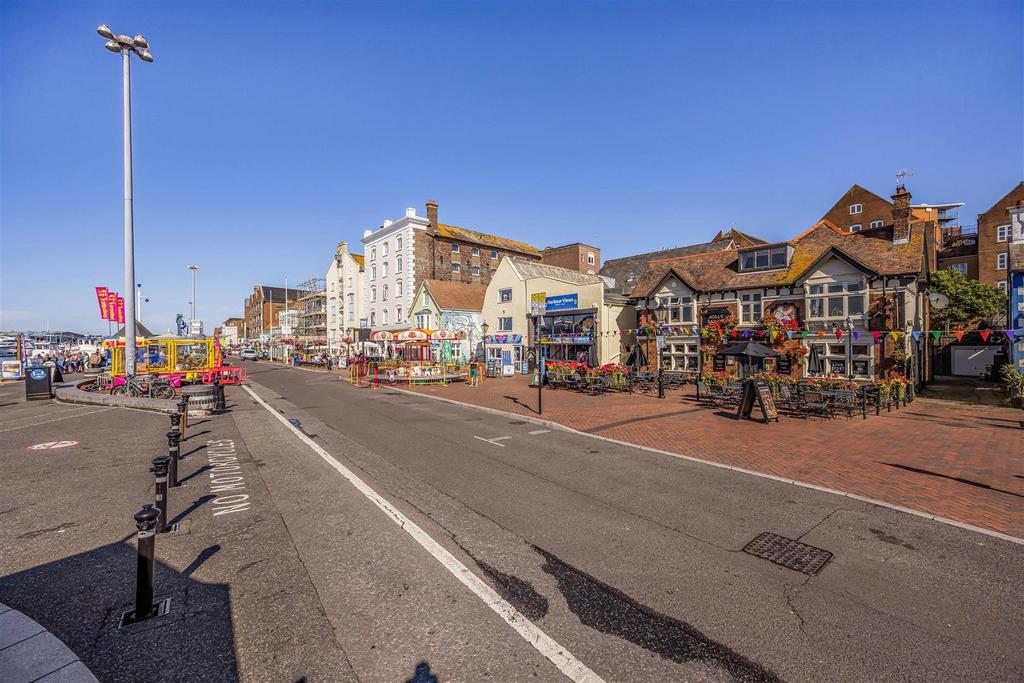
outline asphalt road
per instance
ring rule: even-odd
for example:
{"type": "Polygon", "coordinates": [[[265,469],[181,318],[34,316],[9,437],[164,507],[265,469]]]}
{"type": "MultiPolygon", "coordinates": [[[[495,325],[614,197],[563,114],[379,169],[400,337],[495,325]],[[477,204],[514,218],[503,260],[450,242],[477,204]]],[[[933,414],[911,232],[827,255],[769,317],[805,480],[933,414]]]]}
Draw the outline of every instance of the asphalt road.
{"type": "MultiPolygon", "coordinates": [[[[1024,547],[847,498],[621,446],[559,430],[389,390],[356,389],[333,376],[260,363],[248,363],[253,389],[264,401],[419,526],[576,659],[605,680],[821,680],[1021,680],[1024,676],[1024,547]],[[743,547],[761,532],[775,533],[834,553],[832,560],[813,578],[743,552],[743,547]]],[[[398,680],[395,662],[430,661],[443,680],[565,680],[556,668],[318,454],[256,402],[237,394],[234,421],[254,458],[347,659],[365,680],[398,680]]]]}

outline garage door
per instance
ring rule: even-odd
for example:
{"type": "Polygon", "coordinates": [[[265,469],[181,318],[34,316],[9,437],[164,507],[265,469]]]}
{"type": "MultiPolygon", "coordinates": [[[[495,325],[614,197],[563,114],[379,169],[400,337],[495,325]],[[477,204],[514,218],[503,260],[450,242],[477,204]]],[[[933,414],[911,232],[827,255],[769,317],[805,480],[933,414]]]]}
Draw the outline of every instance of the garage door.
{"type": "Polygon", "coordinates": [[[952,374],[956,376],[968,376],[983,377],[987,376],[986,368],[994,363],[995,357],[999,352],[999,346],[960,346],[952,348],[952,374]]]}

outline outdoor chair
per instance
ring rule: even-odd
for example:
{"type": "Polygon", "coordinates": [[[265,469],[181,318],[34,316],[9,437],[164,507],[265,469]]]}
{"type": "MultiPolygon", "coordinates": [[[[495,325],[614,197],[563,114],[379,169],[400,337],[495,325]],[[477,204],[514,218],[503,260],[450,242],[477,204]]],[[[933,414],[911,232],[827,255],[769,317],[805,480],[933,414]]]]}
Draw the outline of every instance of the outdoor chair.
{"type": "Polygon", "coordinates": [[[855,392],[851,390],[838,390],[833,393],[833,411],[841,411],[849,418],[853,417],[854,412],[858,410],[859,404],[855,392]]]}
{"type": "Polygon", "coordinates": [[[808,390],[801,393],[800,412],[806,418],[812,415],[817,415],[824,418],[833,419],[835,416],[833,406],[820,391],[812,391],[808,390]]]}

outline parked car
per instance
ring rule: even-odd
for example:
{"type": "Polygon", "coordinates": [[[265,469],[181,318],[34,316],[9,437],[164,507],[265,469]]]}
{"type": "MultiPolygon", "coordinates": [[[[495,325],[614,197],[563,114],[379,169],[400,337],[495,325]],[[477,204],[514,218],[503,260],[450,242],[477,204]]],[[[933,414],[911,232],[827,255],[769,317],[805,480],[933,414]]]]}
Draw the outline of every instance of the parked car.
{"type": "Polygon", "coordinates": [[[250,348],[246,348],[241,350],[238,357],[242,360],[258,360],[259,355],[255,349],[250,348]]]}

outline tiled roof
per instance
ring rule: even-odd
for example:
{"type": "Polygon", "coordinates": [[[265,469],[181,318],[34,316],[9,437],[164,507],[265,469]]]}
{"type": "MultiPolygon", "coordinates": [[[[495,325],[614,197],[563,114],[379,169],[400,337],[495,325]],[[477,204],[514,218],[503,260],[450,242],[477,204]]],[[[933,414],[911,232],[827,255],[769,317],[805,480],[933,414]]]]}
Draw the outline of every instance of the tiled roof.
{"type": "Polygon", "coordinates": [[[440,309],[447,310],[482,311],[487,286],[483,285],[427,279],[422,282],[440,309]]]}
{"type": "Polygon", "coordinates": [[[1010,244],[1008,249],[1009,253],[1009,268],[1013,271],[1024,271],[1024,243],[1010,244]]]}
{"type": "Polygon", "coordinates": [[[544,278],[559,280],[567,283],[584,285],[591,284],[604,284],[604,280],[597,275],[584,273],[534,261],[514,259],[513,262],[516,269],[525,279],[544,278]]]}
{"type": "Polygon", "coordinates": [[[634,298],[649,297],[671,271],[695,290],[703,292],[776,286],[794,283],[831,250],[834,254],[848,259],[873,272],[886,275],[918,273],[922,270],[925,231],[931,224],[919,223],[912,226],[911,238],[907,244],[893,245],[891,227],[868,230],[854,233],[843,233],[826,221],[822,221],[806,232],[788,243],[794,250],[788,268],[782,269],[742,273],[738,271],[738,251],[729,250],[651,262],[630,295],[634,298]]]}
{"type": "Polygon", "coordinates": [[[357,264],[361,271],[365,266],[365,259],[364,255],[358,254],[350,253],[350,255],[357,264]]]}
{"type": "Polygon", "coordinates": [[[628,292],[636,283],[644,272],[650,261],[676,258],[726,249],[730,246],[729,239],[693,245],[673,248],[629,256],[605,261],[600,270],[600,274],[614,279],[616,288],[621,288],[628,292]]]}
{"type": "Polygon", "coordinates": [[[531,245],[518,241],[455,226],[439,224],[436,229],[439,236],[482,245],[499,249],[519,252],[524,254],[540,256],[539,250],[531,245]]]}

